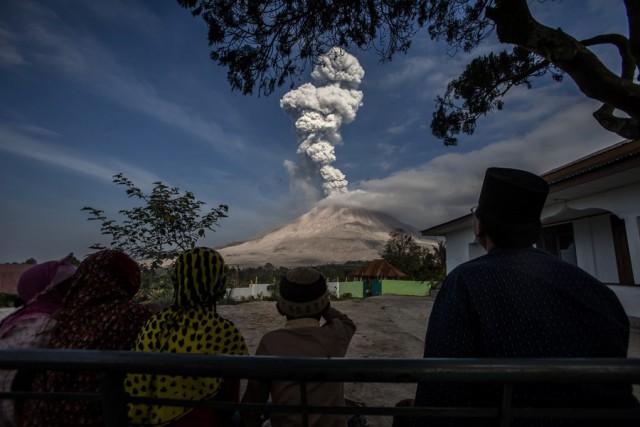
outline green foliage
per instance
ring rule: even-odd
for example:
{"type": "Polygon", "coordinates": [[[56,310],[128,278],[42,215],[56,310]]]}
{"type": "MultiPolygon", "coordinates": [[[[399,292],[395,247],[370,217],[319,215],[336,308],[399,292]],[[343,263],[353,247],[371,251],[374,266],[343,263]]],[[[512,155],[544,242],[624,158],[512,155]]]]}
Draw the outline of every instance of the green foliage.
{"type": "MultiPolygon", "coordinates": [[[[110,247],[124,251],[135,259],[145,261],[141,264],[142,276],[142,286],[138,298],[165,305],[171,302],[173,294],[173,287],[170,280],[169,270],[161,267],[164,261],[175,259],[180,252],[194,247],[199,239],[205,237],[205,230],[216,231],[212,228],[219,225],[218,220],[227,216],[228,206],[221,205],[202,214],[204,202],[197,200],[190,191],[181,192],[178,188],[165,186],[162,182],[155,182],[151,194],[146,194],[136,187],[133,182],[120,173],[114,176],[113,183],[125,187],[128,197],[138,199],[143,202],[142,206],[118,211],[125,218],[120,222],[108,218],[103,211],[92,207],[85,207],[81,210],[89,212],[89,220],[98,221],[101,225],[101,234],[111,236],[110,247]]],[[[93,244],[90,249],[100,250],[105,248],[102,244],[93,244]]]]}
{"type": "Polygon", "coordinates": [[[444,241],[439,241],[437,246],[434,249],[435,262],[434,265],[434,273],[431,278],[436,283],[435,287],[438,287],[439,285],[444,279],[446,275],[446,246],[444,241]]]}
{"type": "Polygon", "coordinates": [[[326,264],[313,267],[316,269],[327,278],[328,281],[346,281],[349,274],[350,273],[358,269],[367,263],[367,261],[349,261],[344,264],[326,264]]]}
{"type": "Polygon", "coordinates": [[[513,52],[504,51],[497,54],[492,53],[473,59],[460,76],[448,83],[444,96],[437,96],[436,109],[432,116],[431,128],[433,135],[442,140],[447,145],[456,145],[457,141],[456,135],[463,133],[470,135],[474,132],[477,119],[495,110],[502,110],[504,106],[503,95],[511,88],[517,86],[532,87],[532,78],[541,77],[549,72],[556,81],[562,81],[563,75],[560,71],[550,66],[549,62],[541,60],[534,55],[522,49],[514,49],[513,52]]]}
{"type": "Polygon", "coordinates": [[[201,15],[207,23],[209,44],[212,48],[211,59],[228,68],[227,78],[232,88],[246,94],[252,93],[257,89],[258,93],[268,95],[276,88],[288,82],[292,86],[305,69],[307,65],[334,46],[346,46],[353,44],[361,48],[375,49],[386,59],[390,59],[394,52],[407,50],[417,29],[413,24],[417,14],[421,12],[412,1],[405,0],[379,3],[384,10],[376,10],[370,2],[349,0],[317,1],[300,1],[278,0],[270,2],[241,2],[234,0],[177,0],[180,5],[191,10],[194,16],[201,15]],[[383,19],[393,29],[380,34],[379,26],[383,19]],[[380,42],[373,45],[373,39],[380,42]]]}
{"type": "MultiPolygon", "coordinates": [[[[491,1],[449,0],[373,2],[368,0],[302,1],[276,0],[265,2],[241,2],[234,0],[177,0],[180,5],[190,10],[194,16],[202,16],[209,28],[208,36],[212,59],[228,69],[227,78],[233,90],[267,95],[286,83],[293,87],[308,65],[335,46],[375,51],[382,61],[390,61],[396,53],[408,51],[419,29],[425,28],[432,40],[446,42],[451,52],[470,52],[495,31],[500,42],[513,48],[480,56],[471,62],[461,76],[450,82],[443,97],[438,95],[431,123],[432,133],[449,145],[455,145],[460,133],[473,134],[477,119],[504,106],[504,96],[515,86],[532,87],[533,80],[548,75],[559,83],[566,72],[585,96],[603,103],[593,116],[603,128],[629,139],[640,138],[640,85],[636,79],[640,64],[640,31],[635,31],[640,21],[640,9],[634,1],[625,1],[628,34],[602,34],[582,41],[558,28],[537,21],[531,13],[528,0],[491,1]],[[608,46],[619,55],[620,70],[610,70],[591,46],[608,46]],[[623,114],[613,115],[617,109],[623,114]]],[[[554,2],[547,2],[548,16],[553,16],[554,2]]],[[[609,50],[599,49],[601,57],[607,57],[609,50]]]]}
{"type": "Polygon", "coordinates": [[[380,255],[384,259],[399,269],[407,275],[406,280],[438,280],[444,268],[446,260],[445,244],[441,241],[437,248],[433,251],[428,248],[422,247],[416,242],[414,238],[403,230],[396,230],[389,233],[389,239],[386,243],[380,255]]]}
{"type": "MultiPolygon", "coordinates": [[[[98,221],[101,225],[101,234],[111,236],[110,247],[122,250],[138,260],[150,260],[154,269],[164,261],[175,258],[180,252],[194,247],[197,241],[205,236],[205,230],[216,231],[212,228],[219,225],[218,220],[227,216],[228,206],[220,205],[201,215],[202,208],[205,203],[195,199],[194,194],[188,191],[183,193],[177,188],[168,187],[161,182],[155,182],[151,194],[145,194],[121,173],[114,176],[114,183],[125,187],[127,196],[143,201],[143,206],[118,211],[125,219],[120,223],[105,216],[104,211],[91,207],[85,207],[81,210],[89,212],[89,220],[98,221]]],[[[90,248],[99,250],[105,247],[100,244],[95,244],[90,248]]]]}
{"type": "Polygon", "coordinates": [[[170,305],[173,299],[173,284],[171,280],[171,276],[172,268],[161,267],[153,268],[149,266],[143,265],[141,266],[142,278],[142,286],[137,296],[139,300],[151,302],[165,306],[170,305]]]}
{"type": "Polygon", "coordinates": [[[242,268],[230,266],[228,273],[228,287],[244,287],[250,284],[265,283],[277,284],[286,273],[288,269],[284,267],[274,267],[271,263],[267,263],[262,266],[242,268]]]}
{"type": "MultiPolygon", "coordinates": [[[[261,266],[240,268],[232,266],[229,267],[228,284],[228,288],[239,287],[244,287],[250,284],[261,283],[270,283],[277,291],[277,285],[281,279],[286,274],[289,269],[284,267],[274,267],[271,263],[267,263],[261,266]]],[[[357,269],[366,263],[366,261],[350,261],[344,264],[331,264],[312,266],[326,277],[328,281],[345,281],[349,273],[357,269]]]]}
{"type": "Polygon", "coordinates": [[[275,283],[267,286],[267,289],[270,293],[270,297],[267,299],[271,300],[276,301],[279,299],[279,287],[278,282],[275,283]]]}
{"type": "Polygon", "coordinates": [[[18,299],[16,295],[9,294],[0,292],[0,307],[14,307],[16,300],[18,299]]]}
{"type": "Polygon", "coordinates": [[[26,264],[33,265],[37,264],[37,260],[33,258],[31,258],[27,259],[24,263],[26,264]]]}
{"type": "Polygon", "coordinates": [[[416,242],[412,236],[408,234],[403,230],[396,230],[389,233],[389,238],[380,254],[382,258],[399,269],[407,275],[406,279],[412,280],[420,275],[423,261],[428,251],[423,248],[416,242]]]}

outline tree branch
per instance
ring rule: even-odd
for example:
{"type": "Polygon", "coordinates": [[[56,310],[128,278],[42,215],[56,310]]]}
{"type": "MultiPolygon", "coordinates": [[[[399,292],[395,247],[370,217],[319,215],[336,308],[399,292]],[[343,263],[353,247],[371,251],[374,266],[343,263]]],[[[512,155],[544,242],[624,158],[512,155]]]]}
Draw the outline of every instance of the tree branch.
{"type": "Polygon", "coordinates": [[[585,95],[606,104],[595,115],[600,124],[605,123],[612,128],[626,129],[625,134],[635,138],[640,137],[640,86],[635,84],[626,77],[629,65],[625,62],[625,75],[621,77],[614,74],[583,44],[559,29],[553,29],[540,24],[531,16],[526,0],[496,0],[497,8],[487,8],[487,16],[496,23],[499,40],[504,43],[515,44],[548,60],[571,77],[585,95]],[[626,119],[624,125],[613,123],[610,105],[628,114],[630,120],[626,119]]]}

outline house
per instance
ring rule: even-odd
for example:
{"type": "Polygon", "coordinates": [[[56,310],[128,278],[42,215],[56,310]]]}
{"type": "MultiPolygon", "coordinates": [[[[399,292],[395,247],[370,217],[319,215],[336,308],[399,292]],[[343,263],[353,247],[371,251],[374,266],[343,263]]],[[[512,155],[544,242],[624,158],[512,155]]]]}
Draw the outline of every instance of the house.
{"type": "Polygon", "coordinates": [[[407,276],[406,274],[384,259],[377,259],[348,274],[349,277],[360,278],[363,282],[363,290],[364,296],[371,296],[382,295],[382,279],[399,279],[407,276]]]}
{"type": "Polygon", "coordinates": [[[360,268],[348,274],[349,277],[370,278],[382,279],[387,278],[396,279],[406,277],[406,274],[384,259],[376,259],[366,264],[360,268]]]}
{"type": "MultiPolygon", "coordinates": [[[[611,287],[620,299],[628,315],[640,318],[640,140],[627,140],[609,147],[541,175],[550,184],[550,192],[541,216],[543,226],[538,246],[578,266],[611,287]]],[[[447,272],[464,262],[484,254],[484,249],[475,242],[472,215],[469,214],[421,231],[423,236],[445,236],[447,245],[447,272]]]]}

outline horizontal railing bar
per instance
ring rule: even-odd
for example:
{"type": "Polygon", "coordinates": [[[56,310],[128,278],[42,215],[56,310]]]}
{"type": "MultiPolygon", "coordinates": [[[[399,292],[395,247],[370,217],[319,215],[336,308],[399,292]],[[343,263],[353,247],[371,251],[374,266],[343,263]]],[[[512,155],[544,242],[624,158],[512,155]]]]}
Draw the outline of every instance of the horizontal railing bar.
{"type": "Polygon", "coordinates": [[[559,383],[591,382],[608,383],[616,382],[640,383],[640,358],[564,359],[395,359],[370,358],[362,359],[289,358],[257,356],[202,355],[121,351],[17,349],[0,350],[0,369],[27,369],[71,371],[89,371],[117,373],[137,373],[235,378],[275,379],[299,381],[370,382],[414,383],[424,381],[433,381],[559,383]]]}
{"type": "MultiPolygon", "coordinates": [[[[308,413],[321,413],[353,415],[391,416],[395,415],[408,416],[451,417],[467,418],[472,417],[494,418],[499,416],[499,408],[489,407],[474,408],[468,407],[445,408],[439,407],[415,407],[407,408],[372,406],[349,406],[339,407],[317,406],[307,406],[308,413]]],[[[512,407],[509,414],[514,418],[549,418],[553,417],[570,418],[583,418],[602,419],[613,418],[640,419],[640,410],[618,409],[551,408],[528,408],[512,407]]],[[[205,401],[194,401],[179,399],[173,399],[130,397],[126,400],[132,403],[141,403],[229,410],[241,409],[249,412],[254,411],[276,413],[300,413],[300,406],[292,405],[284,405],[248,403],[205,401]]],[[[2,392],[0,398],[5,398],[63,400],[77,400],[100,401],[102,395],[98,393],[54,393],[32,392],[2,392]]]]}
{"type": "MultiPolygon", "coordinates": [[[[640,358],[564,359],[388,359],[377,358],[355,359],[293,358],[242,356],[219,356],[121,351],[19,349],[0,350],[0,369],[24,369],[58,371],[89,371],[106,374],[105,379],[117,379],[112,390],[116,392],[125,373],[136,373],[248,379],[302,381],[331,381],[349,383],[410,383],[439,381],[509,383],[640,383],[640,358]]],[[[237,410],[276,413],[302,413],[301,405],[247,404],[233,402],[195,401],[141,397],[133,397],[123,394],[110,403],[105,389],[96,393],[0,392],[0,398],[76,400],[101,401],[111,408],[126,402],[209,408],[216,410],[237,410]]],[[[464,408],[351,406],[337,407],[305,406],[304,414],[319,413],[357,415],[454,418],[480,417],[498,419],[505,408],[487,407],[464,408]]],[[[507,401],[508,420],[519,418],[606,419],[640,419],[640,409],[554,408],[536,408],[514,407],[507,401]]],[[[120,425],[114,417],[109,425],[120,425]]]]}
{"type": "Polygon", "coordinates": [[[0,399],[9,398],[14,398],[23,400],[26,399],[35,399],[58,400],[77,400],[98,402],[102,400],[102,394],[97,392],[93,393],[54,392],[16,391],[11,391],[9,392],[0,392],[0,399]]]}
{"type": "MultiPolygon", "coordinates": [[[[498,417],[500,413],[499,408],[491,407],[482,407],[478,408],[464,407],[447,408],[439,407],[411,407],[351,406],[336,407],[320,406],[307,406],[308,413],[316,413],[354,415],[392,416],[396,415],[407,416],[452,417],[467,418],[471,417],[494,418],[498,417]]],[[[511,418],[553,418],[551,417],[603,419],[612,418],[640,419],[640,410],[618,409],[551,408],[529,408],[511,407],[510,412],[511,418]]],[[[229,410],[241,409],[248,412],[293,413],[300,413],[300,406],[292,405],[284,405],[248,403],[205,401],[193,401],[177,399],[131,397],[126,400],[133,403],[141,403],[229,410]]],[[[99,401],[101,395],[96,393],[52,393],[30,392],[5,392],[0,394],[0,398],[8,397],[49,399],[60,400],[82,400],[99,401]]]]}

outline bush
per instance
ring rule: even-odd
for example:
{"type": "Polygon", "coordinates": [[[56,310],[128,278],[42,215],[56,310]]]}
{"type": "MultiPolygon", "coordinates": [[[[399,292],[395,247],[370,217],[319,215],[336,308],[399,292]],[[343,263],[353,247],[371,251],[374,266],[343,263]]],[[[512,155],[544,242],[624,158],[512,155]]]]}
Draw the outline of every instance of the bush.
{"type": "Polygon", "coordinates": [[[155,303],[164,306],[170,305],[173,299],[173,285],[171,281],[171,269],[159,267],[160,268],[153,269],[146,266],[141,266],[142,274],[142,287],[136,296],[136,300],[141,301],[155,303]]]}
{"type": "Polygon", "coordinates": [[[16,295],[9,294],[0,292],[0,307],[14,307],[14,305],[17,299],[18,299],[16,295]]]}

